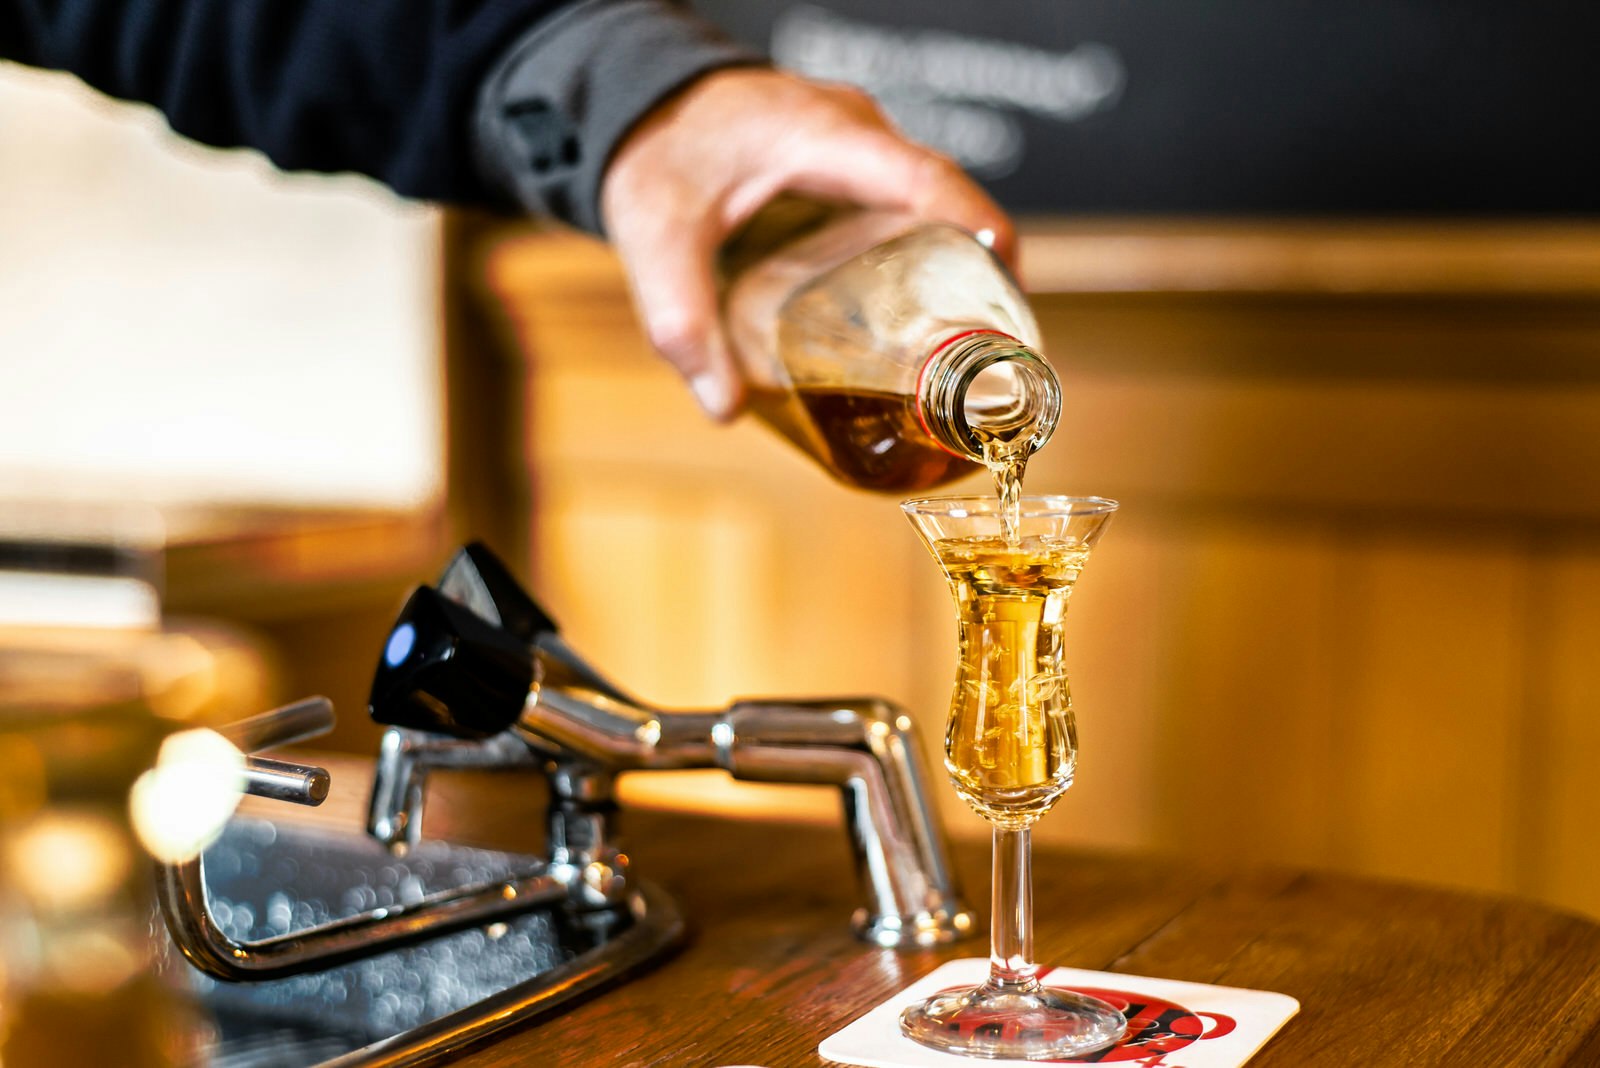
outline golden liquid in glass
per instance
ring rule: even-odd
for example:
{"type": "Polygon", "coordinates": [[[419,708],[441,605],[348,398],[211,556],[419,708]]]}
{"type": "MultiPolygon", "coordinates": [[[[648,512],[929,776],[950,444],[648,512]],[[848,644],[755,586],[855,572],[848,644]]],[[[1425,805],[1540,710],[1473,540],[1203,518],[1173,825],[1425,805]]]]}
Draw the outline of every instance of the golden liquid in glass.
{"type": "Polygon", "coordinates": [[[959,664],[946,737],[946,767],[960,796],[986,819],[1005,827],[1024,828],[1042,816],[1071,784],[1075,764],[1076,740],[1067,679],[1063,665],[1063,628],[1070,591],[1089,553],[1086,546],[1029,536],[1010,544],[1002,537],[941,540],[933,546],[952,586],[958,606],[959,664]]]}

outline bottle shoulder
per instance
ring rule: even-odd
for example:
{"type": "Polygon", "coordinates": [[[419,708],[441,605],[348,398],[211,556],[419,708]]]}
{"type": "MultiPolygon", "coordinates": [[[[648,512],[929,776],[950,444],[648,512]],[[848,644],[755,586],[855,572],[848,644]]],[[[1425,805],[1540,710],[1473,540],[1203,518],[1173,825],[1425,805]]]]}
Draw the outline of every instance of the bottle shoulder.
{"type": "Polygon", "coordinates": [[[975,329],[998,330],[1037,347],[1038,328],[1026,300],[1013,279],[992,253],[967,233],[949,224],[920,222],[833,264],[794,287],[777,313],[787,327],[835,332],[842,328],[869,336],[875,348],[899,358],[921,362],[939,342],[958,332],[975,329]]]}
{"type": "Polygon", "coordinates": [[[836,214],[757,258],[728,280],[724,309],[729,339],[752,382],[781,386],[798,381],[835,381],[865,388],[903,390],[912,383],[899,381],[900,369],[921,364],[933,346],[956,329],[996,329],[1037,346],[1038,327],[1014,280],[988,249],[959,227],[895,212],[856,210],[836,214]]]}

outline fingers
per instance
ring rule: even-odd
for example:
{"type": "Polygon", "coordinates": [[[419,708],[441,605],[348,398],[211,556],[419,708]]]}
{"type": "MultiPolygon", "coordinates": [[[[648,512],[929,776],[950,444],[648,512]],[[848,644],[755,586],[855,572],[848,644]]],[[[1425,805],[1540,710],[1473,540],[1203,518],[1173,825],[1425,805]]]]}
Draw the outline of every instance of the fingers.
{"type": "Polygon", "coordinates": [[[815,84],[779,71],[740,69],[710,73],[645,118],[619,147],[602,183],[601,204],[606,230],[623,261],[638,310],[652,345],[683,374],[701,407],[715,420],[730,420],[744,404],[745,385],[722,328],[712,264],[724,236],[782,191],[904,212],[956,225],[975,235],[1015,270],[1015,235],[1009,218],[952,160],[899,136],[869,96],[855,89],[815,84]]]}
{"type": "Polygon", "coordinates": [[[960,226],[976,236],[1010,266],[1015,266],[1016,250],[1015,230],[1009,216],[957,165],[947,157],[925,150],[925,155],[911,183],[908,198],[910,210],[921,216],[944,220],[960,226]]]}
{"type": "Polygon", "coordinates": [[[981,237],[1009,266],[1015,266],[1016,238],[1011,220],[980,186],[949,158],[897,135],[874,108],[870,114],[841,101],[840,120],[822,129],[798,132],[783,142],[779,164],[789,170],[785,186],[794,191],[881,208],[906,211],[921,217],[948,222],[981,237]]]}
{"type": "Polygon", "coordinates": [[[627,236],[618,238],[615,245],[623,261],[646,334],[652,346],[680,372],[705,414],[718,421],[727,421],[737,414],[744,402],[744,387],[720,325],[716,287],[709,267],[720,235],[708,225],[677,225],[673,212],[663,211],[644,224],[626,229],[627,236]]]}

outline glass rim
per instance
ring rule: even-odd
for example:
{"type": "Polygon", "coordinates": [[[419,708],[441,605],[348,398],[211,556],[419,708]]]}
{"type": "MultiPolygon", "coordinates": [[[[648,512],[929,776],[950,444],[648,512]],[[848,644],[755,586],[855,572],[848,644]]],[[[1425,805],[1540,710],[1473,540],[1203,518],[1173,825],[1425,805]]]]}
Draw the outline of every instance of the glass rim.
{"type": "MultiPolygon", "coordinates": [[[[1023,495],[1019,501],[1022,518],[1034,518],[1052,516],[1088,516],[1110,514],[1118,509],[1119,501],[1096,496],[1039,495],[1023,495]]],[[[919,497],[902,501],[900,507],[907,515],[946,516],[960,518],[969,515],[996,515],[1001,503],[995,494],[979,494],[919,497]]]]}

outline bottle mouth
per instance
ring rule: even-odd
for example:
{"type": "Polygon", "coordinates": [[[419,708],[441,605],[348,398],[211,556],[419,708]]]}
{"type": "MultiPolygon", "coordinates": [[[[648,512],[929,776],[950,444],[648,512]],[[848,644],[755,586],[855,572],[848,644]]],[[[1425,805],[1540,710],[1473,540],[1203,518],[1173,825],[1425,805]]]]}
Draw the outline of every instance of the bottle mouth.
{"type": "Polygon", "coordinates": [[[927,395],[942,435],[925,421],[924,428],[949,451],[975,459],[985,456],[986,446],[1026,445],[1029,452],[1047,443],[1057,424],[1060,404],[1060,384],[1052,368],[1036,351],[1006,333],[984,330],[957,335],[934,352],[924,369],[924,378],[932,371],[927,395]]]}
{"type": "Polygon", "coordinates": [[[1043,360],[1022,358],[1014,352],[1010,355],[997,355],[973,374],[968,384],[960,412],[961,420],[969,434],[979,439],[1009,443],[1024,435],[1033,437],[1035,447],[1044,443],[1054,429],[1054,415],[1059,399],[1059,389],[1055,377],[1043,360]]]}

